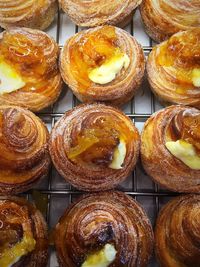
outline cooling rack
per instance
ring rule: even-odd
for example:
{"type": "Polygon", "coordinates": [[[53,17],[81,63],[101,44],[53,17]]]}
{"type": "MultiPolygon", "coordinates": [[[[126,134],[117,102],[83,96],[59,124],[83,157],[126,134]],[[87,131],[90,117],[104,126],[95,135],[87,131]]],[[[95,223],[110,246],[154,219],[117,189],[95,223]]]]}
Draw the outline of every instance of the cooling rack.
{"type": "MultiPolygon", "coordinates": [[[[33,190],[26,193],[27,198],[36,202],[36,204],[45,216],[51,231],[56,224],[59,218],[63,213],[67,206],[79,196],[83,192],[78,191],[64,181],[64,180],[58,173],[52,165],[48,177],[42,181],[42,183],[33,190]]],[[[153,225],[155,224],[155,220],[160,208],[171,198],[177,194],[169,192],[160,188],[155,184],[151,180],[144,171],[139,161],[136,168],[130,176],[117,188],[136,199],[143,207],[146,211],[153,225]]],[[[157,101],[152,94],[145,78],[144,81],[135,98],[129,103],[123,107],[123,111],[132,119],[138,129],[141,131],[146,120],[156,111],[163,108],[157,101]]],[[[79,102],[65,86],[59,100],[51,107],[37,114],[46,124],[49,130],[50,131],[58,119],[68,110],[79,104],[79,102]]],[[[82,29],[72,23],[64,12],[59,11],[54,22],[46,32],[55,39],[61,48],[62,48],[66,40],[71,36],[82,29]]],[[[154,44],[150,38],[145,34],[138,10],[131,22],[125,29],[135,37],[142,46],[145,54],[147,57],[154,44]]],[[[48,267],[58,267],[54,248],[53,245],[50,249],[50,257],[48,267]]],[[[153,257],[148,267],[157,267],[158,265],[153,257]]]]}

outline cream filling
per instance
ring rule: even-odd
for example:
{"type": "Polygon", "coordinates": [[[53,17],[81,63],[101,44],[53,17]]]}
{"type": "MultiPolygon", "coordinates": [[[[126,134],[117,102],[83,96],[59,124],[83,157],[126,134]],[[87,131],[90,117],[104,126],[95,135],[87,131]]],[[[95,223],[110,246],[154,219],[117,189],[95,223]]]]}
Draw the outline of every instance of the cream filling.
{"type": "Polygon", "coordinates": [[[18,243],[9,249],[8,249],[1,253],[0,258],[0,266],[3,267],[10,267],[15,263],[19,261],[21,257],[25,255],[34,250],[36,243],[36,241],[31,237],[25,235],[22,240],[22,241],[18,243]]]}
{"type": "Polygon", "coordinates": [[[196,69],[198,68],[194,69],[193,68],[192,75],[192,81],[194,86],[196,87],[200,87],[200,69],[196,69]]]}
{"type": "Polygon", "coordinates": [[[0,61],[0,95],[7,93],[9,93],[17,90],[25,86],[25,83],[17,72],[8,64],[2,61],[0,61]]]}
{"type": "Polygon", "coordinates": [[[93,254],[89,255],[85,261],[81,266],[82,267],[107,267],[115,260],[117,252],[115,248],[112,244],[106,244],[100,251],[96,252],[93,254]]]}
{"type": "Polygon", "coordinates": [[[183,140],[178,140],[176,141],[170,141],[165,144],[167,148],[171,153],[173,155],[180,160],[186,165],[192,169],[195,170],[200,170],[200,158],[197,154],[193,145],[183,140]]]}
{"type": "Polygon", "coordinates": [[[126,144],[124,140],[122,139],[120,139],[120,141],[117,147],[115,148],[113,156],[113,159],[110,165],[109,164],[109,168],[116,169],[116,170],[118,169],[122,169],[122,165],[124,162],[124,160],[126,156],[126,144]]]}
{"type": "Polygon", "coordinates": [[[116,55],[112,57],[112,58],[108,60],[103,64],[101,66],[94,69],[89,73],[89,79],[95,83],[100,84],[106,84],[114,80],[116,76],[121,70],[124,66],[125,69],[127,69],[130,63],[130,59],[127,54],[120,53],[119,55],[116,55]]]}

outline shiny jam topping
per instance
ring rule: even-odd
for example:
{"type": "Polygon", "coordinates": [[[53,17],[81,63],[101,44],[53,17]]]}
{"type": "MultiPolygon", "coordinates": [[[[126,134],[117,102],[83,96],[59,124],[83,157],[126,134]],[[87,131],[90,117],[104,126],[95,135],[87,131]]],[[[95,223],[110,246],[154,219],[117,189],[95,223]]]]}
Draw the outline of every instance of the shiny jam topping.
{"type": "Polygon", "coordinates": [[[169,129],[170,131],[171,140],[175,141],[179,140],[183,140],[193,145],[195,149],[197,154],[200,156],[200,115],[198,114],[191,114],[186,112],[182,112],[184,113],[181,113],[175,117],[174,118],[171,124],[169,129]]]}
{"type": "Polygon", "coordinates": [[[89,77],[90,72],[95,69],[101,66],[113,58],[121,58],[123,54],[118,45],[117,40],[117,36],[115,30],[112,26],[105,26],[93,32],[87,33],[70,47],[70,59],[71,65],[70,67],[75,80],[79,83],[82,90],[89,88],[92,83],[89,77]]]}
{"type": "Polygon", "coordinates": [[[200,29],[195,29],[184,33],[172,36],[170,39],[159,46],[159,50],[156,46],[157,51],[156,54],[156,62],[160,65],[166,67],[174,67],[175,69],[173,70],[175,73],[177,81],[175,82],[183,84],[190,85],[190,89],[192,85],[199,87],[200,85],[200,44],[199,46],[200,40],[200,29]]]}
{"type": "Polygon", "coordinates": [[[71,146],[71,147],[67,153],[69,159],[74,162],[80,162],[92,165],[102,165],[108,167],[112,161],[114,156],[114,152],[119,144],[122,138],[126,144],[133,136],[133,134],[126,124],[120,121],[113,122],[111,118],[102,117],[97,120],[93,124],[81,131],[75,139],[76,139],[71,146]]]}
{"type": "MultiPolygon", "coordinates": [[[[2,39],[0,41],[0,65],[4,65],[4,71],[6,65],[8,66],[7,70],[6,77],[9,83],[9,78],[18,77],[17,81],[19,85],[19,77],[23,80],[24,87],[22,83],[23,90],[38,90],[44,87],[46,83],[44,85],[44,79],[49,78],[52,73],[48,73],[48,68],[45,57],[44,52],[42,47],[37,45],[32,39],[20,33],[13,33],[5,32],[2,39]]],[[[12,83],[16,88],[16,80],[12,83]]],[[[1,71],[0,74],[5,76],[5,73],[1,74],[1,71]]]]}
{"type": "Polygon", "coordinates": [[[33,76],[33,72],[34,70],[34,75],[39,75],[39,76],[44,74],[46,70],[45,57],[43,52],[40,47],[39,47],[32,41],[27,37],[26,36],[19,33],[11,34],[13,33],[6,33],[8,32],[4,33],[3,39],[1,40],[0,45],[1,56],[20,72],[22,76],[27,76],[32,74],[33,76]]]}

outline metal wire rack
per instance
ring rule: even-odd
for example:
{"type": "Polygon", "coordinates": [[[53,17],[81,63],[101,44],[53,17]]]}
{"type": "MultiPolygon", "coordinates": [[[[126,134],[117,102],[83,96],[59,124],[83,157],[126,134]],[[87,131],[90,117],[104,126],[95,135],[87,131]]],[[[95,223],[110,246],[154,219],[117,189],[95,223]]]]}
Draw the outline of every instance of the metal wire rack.
{"type": "MultiPolygon", "coordinates": [[[[28,199],[33,199],[45,215],[50,229],[54,227],[60,217],[68,205],[82,193],[77,190],[65,182],[63,178],[59,175],[52,165],[48,178],[41,183],[37,188],[25,194],[28,199]],[[45,209],[43,204],[41,208],[41,201],[46,204],[45,209]]],[[[154,225],[158,212],[161,206],[172,197],[176,195],[175,193],[164,191],[155,184],[152,181],[145,173],[140,162],[139,162],[132,174],[128,179],[117,188],[135,198],[145,209],[153,225],[154,225]]],[[[150,117],[152,113],[162,108],[150,91],[149,85],[145,80],[134,99],[127,105],[122,110],[131,118],[139,130],[141,130],[146,119],[150,117]]],[[[63,92],[59,100],[51,108],[47,109],[42,112],[37,114],[47,125],[50,131],[55,123],[65,112],[78,104],[77,100],[67,88],[64,88],[63,92]]],[[[47,31],[47,33],[54,37],[61,48],[62,48],[65,41],[72,35],[81,30],[82,29],[75,25],[67,18],[67,15],[59,11],[56,19],[54,23],[47,31]]],[[[154,44],[144,32],[138,11],[137,11],[132,21],[125,29],[141,43],[146,57],[152,49],[154,44]]],[[[48,267],[58,267],[54,248],[52,246],[49,263],[48,267]]],[[[154,257],[148,267],[158,267],[154,257]]]]}

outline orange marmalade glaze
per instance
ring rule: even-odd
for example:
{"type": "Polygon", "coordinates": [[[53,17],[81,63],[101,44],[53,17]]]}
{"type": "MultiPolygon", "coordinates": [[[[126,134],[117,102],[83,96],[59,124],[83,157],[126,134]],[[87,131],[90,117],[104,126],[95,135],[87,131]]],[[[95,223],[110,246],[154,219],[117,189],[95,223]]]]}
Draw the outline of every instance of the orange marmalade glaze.
{"type": "Polygon", "coordinates": [[[127,144],[131,140],[132,140],[134,136],[134,132],[123,122],[119,121],[113,122],[112,118],[106,117],[101,117],[91,125],[80,132],[76,138],[76,140],[67,153],[68,158],[73,161],[81,163],[109,166],[108,165],[112,162],[113,158],[113,154],[115,149],[118,145],[121,138],[127,144]]]}
{"type": "Polygon", "coordinates": [[[183,124],[182,139],[188,142],[189,143],[194,145],[194,146],[197,150],[198,154],[200,154],[200,115],[195,115],[197,116],[185,116],[183,120],[183,124]]]}
{"type": "Polygon", "coordinates": [[[36,90],[38,92],[43,91],[47,85],[48,80],[47,76],[48,68],[45,57],[42,47],[40,47],[34,43],[35,42],[24,35],[19,33],[11,33],[5,32],[2,39],[0,41],[0,60],[5,62],[15,69],[15,70],[22,78],[26,85],[24,86],[22,90],[28,91],[32,90],[36,90]]]}
{"type": "Polygon", "coordinates": [[[70,47],[70,61],[71,65],[70,68],[75,80],[77,81],[80,86],[82,90],[89,88],[92,83],[88,76],[89,72],[93,69],[100,66],[107,60],[108,60],[118,53],[122,53],[121,52],[117,44],[117,36],[115,30],[112,26],[105,26],[101,28],[92,32],[87,33],[70,47]]]}
{"type": "Polygon", "coordinates": [[[184,34],[172,36],[170,39],[159,46],[159,51],[156,46],[157,51],[156,56],[156,64],[167,67],[174,67],[175,69],[176,83],[180,83],[185,85],[186,89],[190,89],[193,85],[192,78],[192,72],[194,68],[200,69],[200,29],[194,29],[184,34]]]}
{"type": "Polygon", "coordinates": [[[180,121],[179,122],[179,118],[175,118],[178,120],[178,128],[177,130],[176,124],[172,122],[172,123],[170,126],[170,134],[172,138],[173,141],[182,140],[183,140],[193,145],[195,148],[198,154],[200,155],[200,115],[196,115],[184,114],[180,119],[180,121]]]}

